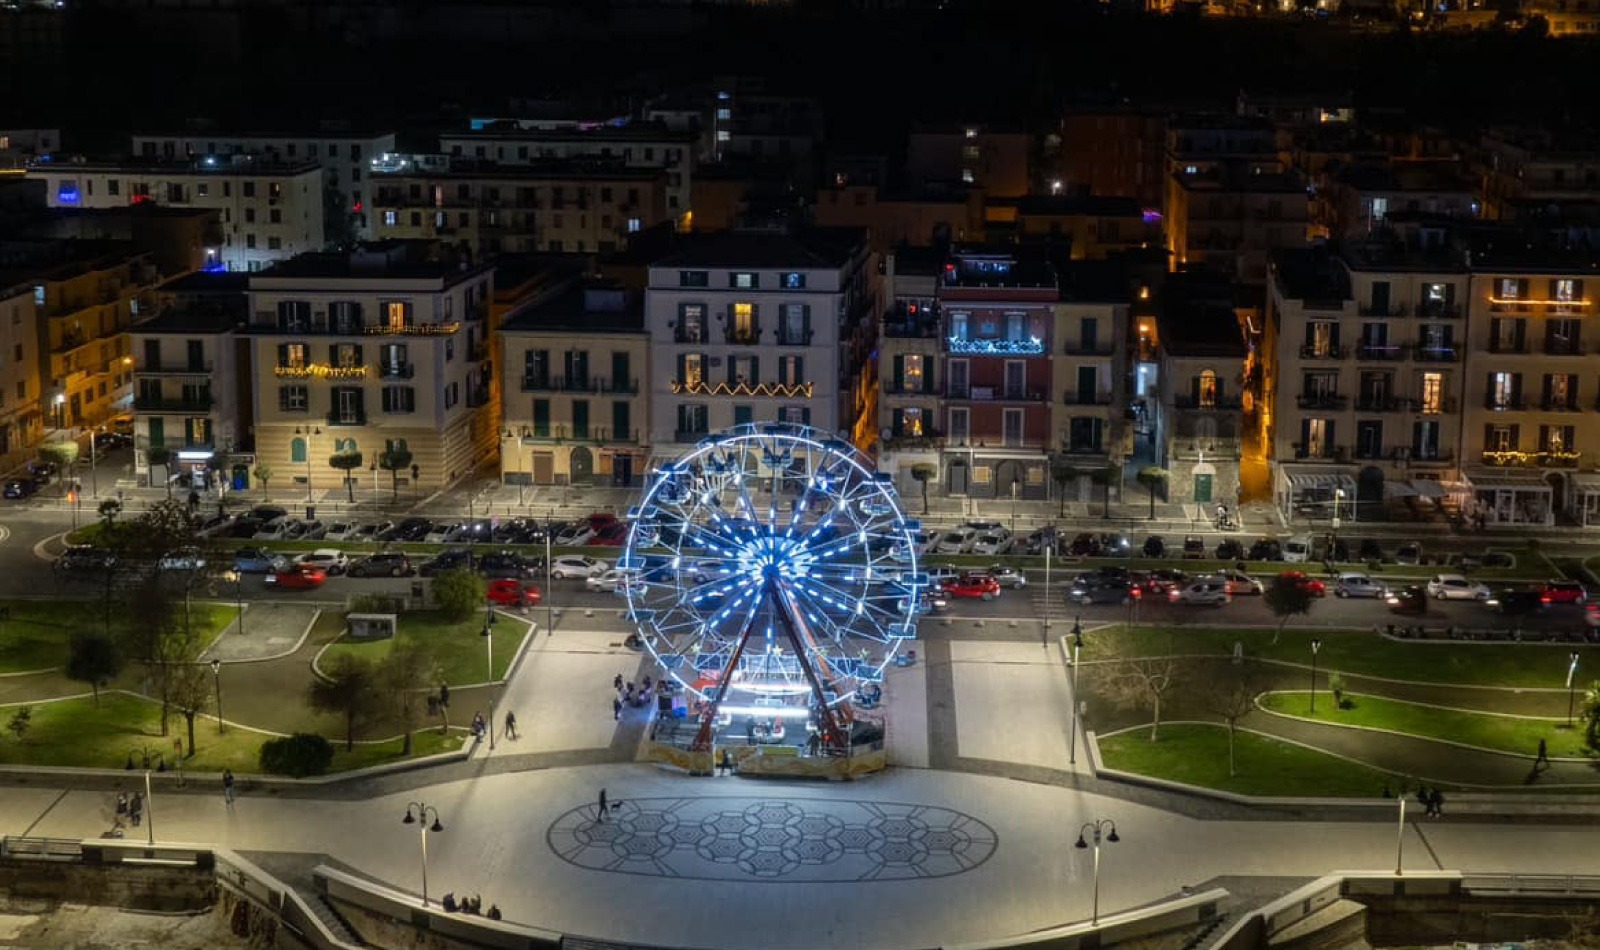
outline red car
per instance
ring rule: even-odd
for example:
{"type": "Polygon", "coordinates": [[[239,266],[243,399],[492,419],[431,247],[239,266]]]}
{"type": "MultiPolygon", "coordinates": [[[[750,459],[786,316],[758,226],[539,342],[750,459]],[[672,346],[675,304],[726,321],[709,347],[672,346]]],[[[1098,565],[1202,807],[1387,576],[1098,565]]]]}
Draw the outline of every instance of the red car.
{"type": "Polygon", "coordinates": [[[1540,586],[1546,603],[1555,604],[1583,604],[1587,602],[1587,591],[1581,583],[1576,581],[1551,581],[1540,586]]]}
{"type": "Polygon", "coordinates": [[[628,525],[622,522],[613,521],[602,528],[586,543],[590,546],[622,546],[626,544],[628,533],[628,525]]]}
{"type": "Polygon", "coordinates": [[[1304,571],[1283,571],[1278,576],[1282,579],[1292,581],[1302,590],[1307,592],[1316,597],[1322,597],[1326,595],[1326,586],[1323,581],[1309,576],[1304,571]]]}
{"type": "Polygon", "coordinates": [[[962,575],[944,582],[943,589],[948,597],[981,599],[989,602],[1000,595],[1001,588],[997,580],[992,575],[976,573],[962,575]]]}
{"type": "Polygon", "coordinates": [[[265,584],[287,590],[308,590],[320,588],[327,580],[327,573],[323,568],[307,565],[294,565],[280,571],[266,575],[265,584]]]}
{"type": "Polygon", "coordinates": [[[489,602],[497,606],[515,608],[538,606],[542,599],[541,591],[536,585],[525,584],[513,578],[502,578],[489,581],[486,595],[489,602]]]}

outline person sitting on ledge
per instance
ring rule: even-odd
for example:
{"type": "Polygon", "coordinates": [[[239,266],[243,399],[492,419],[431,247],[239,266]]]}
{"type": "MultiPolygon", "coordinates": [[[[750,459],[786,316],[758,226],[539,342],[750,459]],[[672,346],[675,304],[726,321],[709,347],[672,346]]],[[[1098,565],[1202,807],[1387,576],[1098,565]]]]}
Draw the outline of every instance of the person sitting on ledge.
{"type": "Polygon", "coordinates": [[[486,913],[486,915],[489,919],[496,920],[502,920],[502,914],[497,905],[492,904],[486,913]]]}
{"type": "Polygon", "coordinates": [[[446,912],[457,912],[458,905],[453,892],[447,892],[443,897],[441,901],[441,905],[446,912]]]}

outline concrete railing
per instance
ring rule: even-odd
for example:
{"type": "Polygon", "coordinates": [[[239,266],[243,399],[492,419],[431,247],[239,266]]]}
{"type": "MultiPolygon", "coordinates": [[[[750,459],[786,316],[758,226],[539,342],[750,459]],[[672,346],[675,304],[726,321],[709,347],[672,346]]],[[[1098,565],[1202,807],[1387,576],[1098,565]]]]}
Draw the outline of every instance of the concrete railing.
{"type": "Polygon", "coordinates": [[[999,940],[945,945],[943,950],[1001,950],[1005,948],[1044,948],[1051,950],[1075,950],[1123,944],[1184,928],[1203,925],[1217,918],[1219,903],[1230,895],[1225,889],[1216,888],[1199,894],[1189,895],[1142,908],[1102,916],[1096,924],[1085,921],[999,940]]]}
{"type": "Polygon", "coordinates": [[[217,851],[215,855],[215,869],[219,886],[274,916],[306,944],[319,950],[359,950],[359,946],[343,939],[329,928],[299,893],[245,858],[230,851],[217,851]]]}
{"type": "Polygon", "coordinates": [[[1255,950],[1268,946],[1273,936],[1315,915],[1324,908],[1345,897],[1365,895],[1374,896],[1424,892],[1442,894],[1459,890],[1462,876],[1456,872],[1420,872],[1397,875],[1392,873],[1345,871],[1324,876],[1280,898],[1243,915],[1225,932],[1207,945],[1208,950],[1255,950]]]}
{"type": "Polygon", "coordinates": [[[418,939],[425,932],[458,939],[473,946],[497,948],[546,948],[557,950],[562,944],[563,934],[519,924],[456,912],[448,912],[436,905],[422,908],[416,895],[379,885],[331,867],[320,865],[313,870],[313,880],[319,892],[331,900],[353,906],[415,934],[418,939]]]}

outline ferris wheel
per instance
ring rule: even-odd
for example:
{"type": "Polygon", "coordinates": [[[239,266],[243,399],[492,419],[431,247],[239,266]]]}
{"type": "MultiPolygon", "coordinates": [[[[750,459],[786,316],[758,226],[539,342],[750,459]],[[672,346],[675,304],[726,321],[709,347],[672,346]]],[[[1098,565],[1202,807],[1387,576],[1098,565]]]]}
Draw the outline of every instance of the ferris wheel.
{"type": "Polygon", "coordinates": [[[902,641],[914,638],[923,576],[918,573],[915,537],[920,525],[904,517],[889,477],[876,473],[870,460],[845,442],[804,426],[748,423],[713,435],[655,473],[635,513],[620,567],[631,616],[647,648],[672,678],[715,709],[786,715],[826,712],[845,705],[862,685],[878,682],[902,641]]]}

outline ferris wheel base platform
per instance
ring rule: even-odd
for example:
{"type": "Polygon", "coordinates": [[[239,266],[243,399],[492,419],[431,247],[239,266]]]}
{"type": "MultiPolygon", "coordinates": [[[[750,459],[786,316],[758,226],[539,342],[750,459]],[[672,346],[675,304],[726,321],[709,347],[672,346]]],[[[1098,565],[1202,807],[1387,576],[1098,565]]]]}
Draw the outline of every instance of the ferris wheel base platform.
{"type": "MultiPolygon", "coordinates": [[[[837,781],[848,780],[884,770],[888,765],[886,752],[881,743],[864,747],[849,756],[805,756],[793,745],[726,746],[734,761],[736,774],[743,776],[769,776],[791,778],[811,778],[837,781]]],[[[695,751],[664,743],[646,741],[644,751],[644,759],[678,768],[691,775],[712,776],[717,772],[714,764],[723,750],[695,751]]]]}

